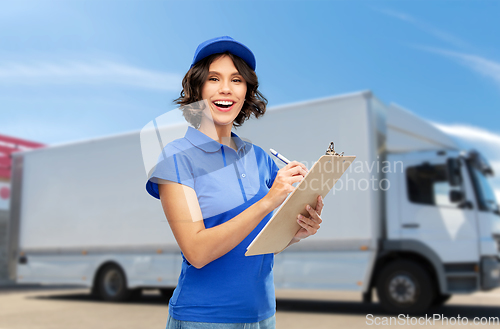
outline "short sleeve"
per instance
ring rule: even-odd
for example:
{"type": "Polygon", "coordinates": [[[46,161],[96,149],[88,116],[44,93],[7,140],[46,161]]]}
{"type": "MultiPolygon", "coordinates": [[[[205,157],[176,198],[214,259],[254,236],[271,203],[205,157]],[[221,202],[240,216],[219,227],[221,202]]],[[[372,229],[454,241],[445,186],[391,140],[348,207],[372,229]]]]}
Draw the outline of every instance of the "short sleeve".
{"type": "Polygon", "coordinates": [[[154,170],[146,183],[146,189],[149,194],[155,198],[160,199],[159,195],[158,184],[161,180],[167,180],[188,186],[194,189],[194,178],[192,165],[192,161],[187,153],[169,145],[167,145],[160,156],[154,170]]]}
{"type": "Polygon", "coordinates": [[[273,184],[277,174],[279,170],[279,168],[274,161],[269,155],[267,155],[267,159],[270,175],[271,178],[269,182],[268,183],[268,188],[271,188],[273,184]]]}

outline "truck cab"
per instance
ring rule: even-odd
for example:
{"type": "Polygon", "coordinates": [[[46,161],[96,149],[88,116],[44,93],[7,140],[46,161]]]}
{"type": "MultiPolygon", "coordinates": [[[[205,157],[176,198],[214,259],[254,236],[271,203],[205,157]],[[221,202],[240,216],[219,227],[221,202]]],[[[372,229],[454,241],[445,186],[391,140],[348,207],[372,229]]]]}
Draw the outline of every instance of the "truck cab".
{"type": "Polygon", "coordinates": [[[390,163],[400,163],[399,169],[387,174],[393,188],[387,190],[386,204],[387,214],[387,223],[386,237],[383,241],[376,272],[377,292],[382,302],[387,304],[393,310],[423,310],[425,305],[439,304],[446,301],[452,294],[473,292],[479,290],[490,290],[500,285],[499,255],[500,241],[498,234],[500,223],[500,214],[493,190],[486,177],[493,175],[493,169],[478,151],[461,152],[451,149],[444,150],[389,154],[387,158],[390,163]],[[401,264],[384,271],[388,262],[401,264]],[[432,283],[435,289],[429,289],[427,280],[432,283]]]}

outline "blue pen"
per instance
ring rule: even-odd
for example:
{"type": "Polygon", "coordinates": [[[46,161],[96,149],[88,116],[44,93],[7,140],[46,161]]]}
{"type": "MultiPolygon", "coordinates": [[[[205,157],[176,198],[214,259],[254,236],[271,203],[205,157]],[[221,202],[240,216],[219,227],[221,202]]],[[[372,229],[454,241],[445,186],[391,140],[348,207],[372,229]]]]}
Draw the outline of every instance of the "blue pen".
{"type": "Polygon", "coordinates": [[[273,155],[279,159],[286,164],[289,164],[290,162],[291,161],[287,159],[287,158],[280,154],[276,151],[274,149],[270,149],[270,151],[272,154],[273,155]]]}

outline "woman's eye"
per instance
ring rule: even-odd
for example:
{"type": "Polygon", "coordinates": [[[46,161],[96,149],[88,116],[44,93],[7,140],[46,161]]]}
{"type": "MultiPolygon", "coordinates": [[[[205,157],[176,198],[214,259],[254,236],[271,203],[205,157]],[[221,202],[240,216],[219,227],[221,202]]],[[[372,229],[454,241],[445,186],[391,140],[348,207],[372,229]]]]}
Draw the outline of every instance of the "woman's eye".
{"type": "MultiPolygon", "coordinates": [[[[218,78],[214,77],[212,77],[207,80],[211,81],[218,81],[218,78]]],[[[239,83],[243,81],[240,79],[234,79],[231,81],[239,83]]]]}

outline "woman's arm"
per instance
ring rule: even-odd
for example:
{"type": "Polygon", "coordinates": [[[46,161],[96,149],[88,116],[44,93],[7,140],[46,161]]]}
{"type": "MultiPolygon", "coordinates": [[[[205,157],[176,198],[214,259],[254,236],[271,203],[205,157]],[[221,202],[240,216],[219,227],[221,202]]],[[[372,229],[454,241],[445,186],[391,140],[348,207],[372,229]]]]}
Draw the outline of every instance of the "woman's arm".
{"type": "Polygon", "coordinates": [[[212,261],[224,255],[238,245],[260,222],[263,218],[282,203],[294,188],[292,184],[301,181],[308,171],[305,165],[296,161],[292,161],[278,172],[271,188],[266,196],[230,220],[224,223],[211,228],[205,228],[201,211],[195,191],[191,188],[182,184],[167,182],[159,185],[159,192],[162,206],[177,243],[188,261],[197,268],[201,268],[212,261]]]}

